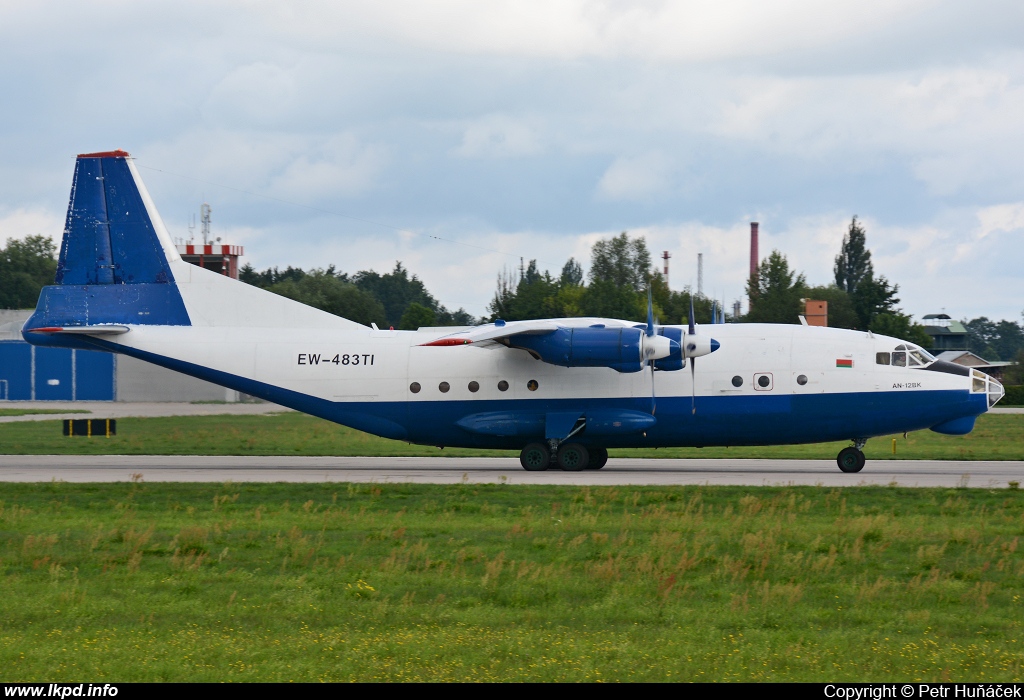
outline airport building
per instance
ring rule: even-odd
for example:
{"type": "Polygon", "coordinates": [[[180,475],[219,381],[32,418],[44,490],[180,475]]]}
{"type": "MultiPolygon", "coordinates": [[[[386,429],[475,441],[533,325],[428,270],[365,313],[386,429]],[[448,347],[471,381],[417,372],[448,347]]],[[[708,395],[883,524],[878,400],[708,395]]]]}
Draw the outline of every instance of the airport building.
{"type": "MultiPolygon", "coordinates": [[[[150,402],[239,401],[246,397],[238,392],[133,358],[104,352],[33,346],[23,340],[20,331],[34,310],[0,310],[0,401],[105,401],[150,402]]],[[[184,261],[238,279],[238,258],[244,253],[241,246],[205,243],[200,245],[182,242],[176,246],[184,261]]],[[[209,206],[204,205],[204,237],[208,240],[209,206]]]]}
{"type": "Polygon", "coordinates": [[[144,402],[240,401],[238,392],[126,356],[103,352],[32,346],[21,338],[21,329],[34,310],[0,310],[0,401],[111,401],[144,402]]]}
{"type": "Polygon", "coordinates": [[[938,314],[928,314],[923,317],[921,322],[926,333],[931,337],[933,344],[930,350],[934,354],[950,351],[966,352],[968,348],[968,331],[961,322],[954,320],[948,315],[944,313],[938,314]]]}

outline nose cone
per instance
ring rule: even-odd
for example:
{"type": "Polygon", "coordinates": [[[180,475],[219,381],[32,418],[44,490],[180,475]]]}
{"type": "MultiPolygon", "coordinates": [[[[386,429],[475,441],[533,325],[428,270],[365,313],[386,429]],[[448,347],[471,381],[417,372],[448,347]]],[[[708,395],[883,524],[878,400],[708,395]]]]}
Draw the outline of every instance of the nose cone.
{"type": "Polygon", "coordinates": [[[644,356],[648,359],[657,360],[676,355],[680,352],[680,347],[677,342],[664,336],[654,335],[654,336],[643,336],[643,350],[644,356]]]}
{"type": "Polygon", "coordinates": [[[988,398],[989,408],[993,407],[997,402],[1003,398],[1005,394],[1005,390],[1002,384],[995,379],[989,378],[988,381],[988,398]]]}

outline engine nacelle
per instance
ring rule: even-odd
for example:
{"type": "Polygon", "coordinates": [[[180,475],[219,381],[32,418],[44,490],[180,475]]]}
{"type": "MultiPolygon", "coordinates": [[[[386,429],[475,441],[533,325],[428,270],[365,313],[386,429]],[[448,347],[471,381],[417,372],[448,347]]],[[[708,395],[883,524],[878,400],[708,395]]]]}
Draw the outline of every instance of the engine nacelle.
{"type": "Polygon", "coordinates": [[[677,349],[667,357],[655,361],[654,365],[656,369],[663,371],[677,371],[685,368],[685,358],[682,352],[683,334],[683,329],[676,327],[662,327],[657,329],[658,334],[667,338],[675,343],[677,349]]]}
{"type": "Polygon", "coordinates": [[[526,350],[546,363],[568,367],[606,367],[621,372],[637,372],[644,369],[644,359],[655,359],[680,353],[678,344],[659,337],[647,340],[642,329],[632,328],[595,326],[583,328],[560,328],[551,333],[540,335],[523,334],[510,336],[507,340],[508,346],[526,350]]]}

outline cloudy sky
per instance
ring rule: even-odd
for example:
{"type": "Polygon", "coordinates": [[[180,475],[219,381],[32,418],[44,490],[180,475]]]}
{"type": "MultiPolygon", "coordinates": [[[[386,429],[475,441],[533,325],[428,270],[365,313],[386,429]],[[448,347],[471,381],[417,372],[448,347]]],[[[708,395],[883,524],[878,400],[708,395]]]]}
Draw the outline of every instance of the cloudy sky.
{"type": "Polygon", "coordinates": [[[0,240],[42,232],[60,238],[76,153],[121,148],[131,152],[173,235],[187,238],[189,221],[204,200],[212,204],[214,235],[246,247],[246,259],[257,267],[293,265],[388,270],[401,259],[445,305],[483,315],[500,269],[533,257],[556,273],[569,255],[588,263],[591,242],[623,230],[645,236],[652,251],[671,251],[671,286],[695,285],[697,252],[705,254],[705,291],[730,302],[741,297],[747,270],[749,221],[761,222],[761,255],[777,247],[812,284],[827,284],[843,233],[855,214],[865,223],[876,270],[899,284],[904,310],[917,316],[944,310],[955,318],[980,316],[1019,320],[1024,303],[1024,5],[1018,1],[834,0],[627,2],[604,0],[373,2],[0,2],[0,240]]]}

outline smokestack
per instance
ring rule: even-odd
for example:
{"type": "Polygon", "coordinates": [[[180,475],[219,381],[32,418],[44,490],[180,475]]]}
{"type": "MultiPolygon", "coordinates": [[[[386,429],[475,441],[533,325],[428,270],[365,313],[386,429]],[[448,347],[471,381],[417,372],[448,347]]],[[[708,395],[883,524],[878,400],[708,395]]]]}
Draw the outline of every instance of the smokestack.
{"type": "Polygon", "coordinates": [[[750,227],[750,276],[753,277],[757,275],[759,263],[758,242],[759,225],[758,222],[751,222],[750,227]]]}
{"type": "MultiPolygon", "coordinates": [[[[751,222],[750,227],[750,280],[756,281],[758,273],[759,262],[758,241],[758,232],[759,226],[758,222],[751,222]]],[[[753,297],[751,295],[750,302],[752,306],[753,297]]]]}
{"type": "Polygon", "coordinates": [[[697,271],[698,269],[697,284],[697,293],[698,297],[703,297],[703,257],[702,253],[698,253],[698,264],[697,271]]]}

